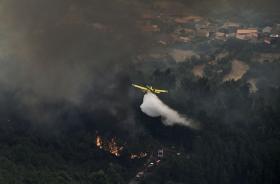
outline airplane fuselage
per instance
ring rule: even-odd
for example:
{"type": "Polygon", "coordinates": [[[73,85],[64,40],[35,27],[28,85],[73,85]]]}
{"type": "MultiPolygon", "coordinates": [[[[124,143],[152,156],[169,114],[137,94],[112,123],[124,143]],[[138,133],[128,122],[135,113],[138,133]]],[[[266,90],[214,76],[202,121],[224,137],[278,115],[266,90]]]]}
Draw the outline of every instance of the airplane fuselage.
{"type": "Polygon", "coordinates": [[[145,93],[149,92],[157,94],[162,93],[168,93],[168,92],[167,90],[157,89],[156,89],[151,86],[145,85],[147,86],[139,86],[141,85],[132,84],[132,86],[141,90],[145,93]]]}
{"type": "Polygon", "coordinates": [[[151,86],[146,85],[146,88],[150,91],[148,92],[157,93],[155,89],[151,86]]]}

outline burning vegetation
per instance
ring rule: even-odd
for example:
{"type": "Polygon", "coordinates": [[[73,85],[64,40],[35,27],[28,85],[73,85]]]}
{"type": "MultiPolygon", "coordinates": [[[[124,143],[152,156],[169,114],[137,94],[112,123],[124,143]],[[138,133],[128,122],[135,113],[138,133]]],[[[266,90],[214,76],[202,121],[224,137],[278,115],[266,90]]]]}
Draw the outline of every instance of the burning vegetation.
{"type": "Polygon", "coordinates": [[[102,149],[102,141],[100,136],[97,136],[96,139],[96,146],[101,149],[102,149]]]}
{"type": "MultiPolygon", "coordinates": [[[[116,140],[116,138],[112,138],[109,140],[105,140],[107,139],[100,137],[102,136],[97,135],[96,138],[95,143],[98,148],[104,150],[117,157],[121,156],[121,154],[124,148],[124,146],[119,145],[116,140]]],[[[134,159],[141,159],[147,157],[148,154],[145,152],[141,152],[137,153],[131,153],[129,156],[129,158],[133,160],[134,159]]]]}
{"type": "Polygon", "coordinates": [[[107,141],[106,140],[101,138],[101,136],[97,136],[96,139],[96,146],[100,149],[107,151],[111,154],[117,157],[119,157],[120,156],[122,151],[124,148],[124,147],[117,144],[116,139],[117,138],[112,138],[111,140],[107,141]]]}

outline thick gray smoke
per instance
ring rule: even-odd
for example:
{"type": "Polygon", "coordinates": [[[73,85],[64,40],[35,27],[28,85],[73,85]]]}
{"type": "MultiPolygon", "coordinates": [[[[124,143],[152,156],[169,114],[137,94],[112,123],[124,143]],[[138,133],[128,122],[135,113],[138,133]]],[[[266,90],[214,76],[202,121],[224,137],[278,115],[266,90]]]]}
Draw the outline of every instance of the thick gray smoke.
{"type": "Polygon", "coordinates": [[[132,57],[144,48],[145,42],[149,40],[138,28],[137,21],[140,15],[136,6],[132,5],[130,1],[108,0],[101,1],[97,0],[85,0],[81,1],[71,0],[0,0],[0,92],[5,91],[16,96],[18,100],[19,112],[27,112],[25,116],[35,117],[35,121],[43,121],[52,122],[55,115],[45,110],[45,104],[57,104],[66,103],[94,111],[98,109],[109,109],[106,113],[117,114],[117,118],[123,120],[125,115],[116,113],[119,109],[129,113],[129,105],[123,98],[127,92],[129,80],[128,68],[132,57]],[[43,118],[40,114],[46,114],[47,118],[43,118]],[[89,100],[93,103],[88,104],[89,100]]]}
{"type": "Polygon", "coordinates": [[[193,128],[198,128],[198,127],[197,123],[190,119],[186,117],[181,115],[176,111],[171,108],[162,102],[155,94],[151,93],[148,93],[144,95],[143,102],[140,107],[142,111],[143,112],[147,115],[151,117],[161,117],[164,124],[168,126],[172,126],[176,124],[177,124],[190,127],[193,128]]]}
{"type": "Polygon", "coordinates": [[[139,48],[138,45],[142,43],[140,33],[137,28],[136,21],[138,16],[136,12],[130,11],[127,4],[118,2],[117,0],[110,1],[86,0],[82,1],[64,0],[25,0],[21,1],[13,0],[0,0],[0,7],[0,84],[12,90],[20,90],[24,92],[32,93],[47,101],[53,101],[64,100],[76,103],[80,103],[84,97],[93,87],[99,90],[116,82],[111,80],[105,81],[106,75],[114,75],[122,72],[118,68],[125,68],[131,57],[139,48]]]}

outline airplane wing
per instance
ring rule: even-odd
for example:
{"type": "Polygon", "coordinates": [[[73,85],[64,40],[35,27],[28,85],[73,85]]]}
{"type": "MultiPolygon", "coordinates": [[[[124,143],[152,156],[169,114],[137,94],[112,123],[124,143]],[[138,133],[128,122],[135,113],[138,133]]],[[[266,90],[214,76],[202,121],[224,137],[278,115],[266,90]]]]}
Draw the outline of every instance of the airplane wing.
{"type": "Polygon", "coordinates": [[[155,89],[155,93],[168,93],[168,91],[166,90],[155,89]]]}
{"type": "Polygon", "coordinates": [[[145,91],[150,91],[145,87],[139,85],[133,84],[131,85],[134,86],[134,87],[145,91]]]}

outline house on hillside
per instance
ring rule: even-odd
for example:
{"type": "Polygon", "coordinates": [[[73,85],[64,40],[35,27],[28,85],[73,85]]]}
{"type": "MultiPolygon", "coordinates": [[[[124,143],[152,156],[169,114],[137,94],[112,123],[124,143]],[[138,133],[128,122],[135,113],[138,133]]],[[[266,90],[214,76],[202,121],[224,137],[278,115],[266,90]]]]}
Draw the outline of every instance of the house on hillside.
{"type": "Polygon", "coordinates": [[[236,36],[236,34],[234,33],[228,33],[227,35],[226,33],[226,38],[235,38],[236,36]]]}
{"type": "Polygon", "coordinates": [[[270,34],[272,30],[272,27],[268,26],[264,28],[263,28],[262,32],[265,34],[270,34]]]}
{"type": "Polygon", "coordinates": [[[210,33],[208,29],[199,29],[198,31],[197,29],[196,35],[199,37],[204,37],[208,38],[210,35],[210,33]]]}
{"type": "Polygon", "coordinates": [[[215,35],[215,39],[220,40],[221,40],[225,41],[226,39],[226,34],[222,32],[216,32],[215,35]]]}
{"type": "Polygon", "coordinates": [[[195,34],[195,30],[187,28],[177,28],[174,32],[174,34],[182,36],[190,36],[195,34]]]}
{"type": "Polygon", "coordinates": [[[240,24],[239,23],[227,21],[227,22],[224,23],[222,27],[227,29],[232,28],[236,28],[236,29],[240,27],[240,24]]]}
{"type": "Polygon", "coordinates": [[[210,25],[209,21],[205,20],[201,20],[203,21],[200,21],[195,24],[196,36],[201,37],[207,37],[207,39],[210,35],[209,25],[210,25]]]}
{"type": "Polygon", "coordinates": [[[247,29],[237,29],[236,33],[236,37],[237,39],[246,40],[257,39],[258,37],[258,30],[255,28],[251,28],[247,29]]]}

